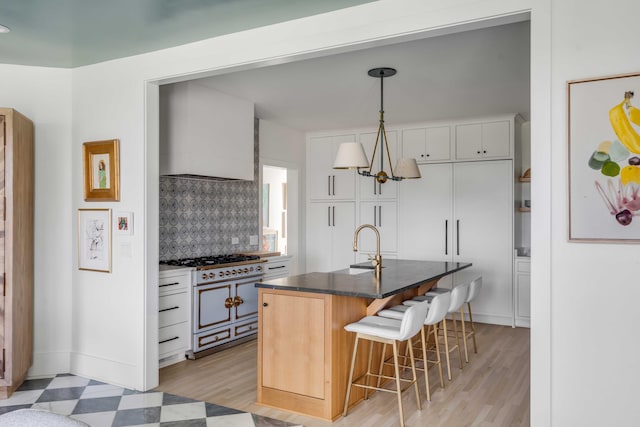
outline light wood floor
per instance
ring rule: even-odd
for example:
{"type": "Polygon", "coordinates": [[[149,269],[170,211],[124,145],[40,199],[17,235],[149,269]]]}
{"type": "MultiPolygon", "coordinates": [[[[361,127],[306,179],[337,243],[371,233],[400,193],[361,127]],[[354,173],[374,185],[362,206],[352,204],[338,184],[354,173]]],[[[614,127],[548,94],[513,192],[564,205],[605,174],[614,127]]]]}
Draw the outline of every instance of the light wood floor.
{"type": "MultiPolygon", "coordinates": [[[[457,353],[452,353],[452,382],[447,382],[445,369],[445,389],[441,391],[435,368],[430,370],[432,401],[426,402],[423,373],[419,372],[422,410],[418,412],[414,393],[404,392],[403,402],[407,427],[432,426],[460,427],[465,426],[528,426],[530,414],[529,397],[530,338],[529,329],[477,324],[476,329],[479,348],[479,353],[475,355],[470,347],[469,361],[461,372],[458,367],[457,353]]],[[[369,427],[388,427],[400,425],[395,395],[387,393],[375,393],[370,399],[359,404],[344,418],[330,422],[256,405],[256,385],[257,341],[255,340],[194,361],[187,360],[161,369],[159,390],[184,396],[311,427],[344,427],[348,426],[369,427]]]]}

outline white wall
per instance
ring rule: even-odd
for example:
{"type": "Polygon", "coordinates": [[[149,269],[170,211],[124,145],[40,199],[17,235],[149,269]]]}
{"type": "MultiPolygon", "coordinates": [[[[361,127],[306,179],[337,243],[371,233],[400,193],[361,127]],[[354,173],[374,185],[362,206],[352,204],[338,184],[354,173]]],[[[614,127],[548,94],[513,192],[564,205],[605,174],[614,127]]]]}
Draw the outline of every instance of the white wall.
{"type": "Polygon", "coordinates": [[[72,242],[75,236],[72,226],[75,213],[71,208],[71,152],[72,148],[71,127],[71,71],[53,68],[0,65],[0,106],[17,109],[35,123],[35,176],[34,299],[34,362],[28,376],[45,376],[69,371],[69,353],[71,345],[71,311],[73,299],[71,273],[74,257],[72,242]]]}
{"type": "MultiPolygon", "coordinates": [[[[551,192],[543,196],[551,199],[552,246],[551,285],[551,403],[553,424],[559,426],[622,426],[639,425],[640,407],[637,402],[640,367],[638,363],[638,342],[635,331],[640,318],[637,302],[640,298],[638,271],[640,271],[640,245],[568,243],[567,140],[567,111],[566,82],[570,80],[627,73],[640,71],[640,58],[637,45],[638,19],[640,15],[640,2],[629,0],[610,1],[552,1],[551,110],[551,192]]],[[[539,316],[541,311],[534,299],[533,316],[539,316]]],[[[534,286],[544,285],[540,277],[534,277],[534,286]]],[[[534,165],[535,177],[540,173],[534,165]]],[[[539,193],[531,198],[537,201],[539,193]]]]}
{"type": "MultiPolygon", "coordinates": [[[[73,70],[73,135],[70,139],[65,125],[71,120],[59,104],[68,100],[68,91],[46,99],[59,88],[43,87],[41,95],[30,86],[26,95],[13,90],[14,81],[0,86],[14,96],[10,100],[27,115],[41,114],[42,105],[55,104],[41,124],[64,124],[54,131],[56,148],[37,152],[40,159],[71,157],[71,184],[65,188],[56,184],[69,182],[69,170],[58,171],[61,179],[54,184],[38,180],[37,222],[48,260],[37,260],[38,282],[57,272],[54,292],[47,292],[45,310],[61,310],[48,304],[69,295],[65,277],[69,277],[68,265],[73,263],[74,372],[136,388],[153,387],[153,377],[145,377],[145,366],[153,363],[152,352],[147,360],[144,342],[152,335],[154,319],[154,250],[145,252],[158,210],[153,201],[154,183],[144,178],[157,159],[157,136],[145,122],[145,112],[154,120],[154,93],[145,95],[145,81],[200,73],[204,70],[239,69],[261,60],[279,60],[290,55],[313,56],[332,46],[348,50],[354,44],[414,33],[532,9],[532,168],[535,178],[531,185],[536,207],[532,213],[532,426],[567,426],[634,425],[640,417],[640,408],[635,402],[637,379],[640,375],[632,326],[637,323],[639,245],[567,244],[566,80],[639,71],[640,61],[635,44],[639,3],[631,0],[552,2],[548,0],[464,0],[448,1],[399,0],[375,2],[309,18],[248,31],[162,51],[73,70]],[[121,242],[114,242],[114,271],[111,275],[75,271],[75,231],[64,222],[82,205],[80,148],[82,141],[120,137],[122,149],[122,202],[99,205],[134,211],[136,234],[131,238],[132,258],[122,258],[121,242]],[[62,228],[50,228],[42,218],[53,212],[62,228]],[[71,186],[71,208],[64,206],[71,186]],[[617,299],[609,306],[604,306],[609,295],[617,299]],[[70,242],[74,242],[72,250],[59,251],[70,242]]],[[[42,331],[44,322],[64,328],[65,322],[47,315],[37,318],[36,351],[46,352],[65,347],[63,331],[42,331]],[[48,334],[62,334],[62,344],[54,348],[48,334]]],[[[10,69],[15,82],[19,72],[10,69]]],[[[47,70],[45,80],[54,79],[47,70]]]]}

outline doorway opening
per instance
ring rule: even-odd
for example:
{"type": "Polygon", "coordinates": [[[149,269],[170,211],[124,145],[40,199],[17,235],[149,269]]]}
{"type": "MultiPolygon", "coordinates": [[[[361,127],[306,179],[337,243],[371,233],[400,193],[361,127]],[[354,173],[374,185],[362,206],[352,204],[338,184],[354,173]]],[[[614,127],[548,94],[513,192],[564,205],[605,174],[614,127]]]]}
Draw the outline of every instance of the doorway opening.
{"type": "Polygon", "coordinates": [[[261,250],[269,252],[279,252],[283,255],[287,255],[287,169],[285,168],[267,165],[263,165],[262,174],[262,242],[261,250]]]}

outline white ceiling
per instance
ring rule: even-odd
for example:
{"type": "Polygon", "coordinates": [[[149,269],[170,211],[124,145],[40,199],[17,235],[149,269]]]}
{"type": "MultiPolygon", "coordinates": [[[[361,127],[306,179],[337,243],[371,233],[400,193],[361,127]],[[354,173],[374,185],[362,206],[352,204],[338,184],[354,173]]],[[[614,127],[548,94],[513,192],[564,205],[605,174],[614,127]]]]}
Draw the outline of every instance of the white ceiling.
{"type": "MultiPolygon", "coordinates": [[[[530,28],[528,20],[505,24],[500,25],[359,50],[277,65],[269,65],[203,79],[202,83],[220,91],[255,102],[257,116],[302,131],[311,131],[376,126],[380,104],[380,81],[367,75],[368,69],[382,66],[396,68],[399,73],[383,82],[386,125],[423,121],[519,112],[528,120],[530,109],[530,28]]],[[[219,35],[365,3],[371,0],[235,0],[183,0],[178,3],[174,0],[0,0],[0,23],[11,28],[11,33],[0,35],[0,63],[62,67],[73,67],[150,51],[219,35]]]]}

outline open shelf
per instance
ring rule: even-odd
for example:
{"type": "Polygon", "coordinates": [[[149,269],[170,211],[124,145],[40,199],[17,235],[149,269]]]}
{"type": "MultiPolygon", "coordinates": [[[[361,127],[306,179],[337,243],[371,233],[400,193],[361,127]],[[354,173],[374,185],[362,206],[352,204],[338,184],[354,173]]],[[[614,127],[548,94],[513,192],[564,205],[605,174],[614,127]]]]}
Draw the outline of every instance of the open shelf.
{"type": "Polygon", "coordinates": [[[529,177],[518,177],[518,181],[521,182],[531,182],[531,178],[529,177]]]}
{"type": "Polygon", "coordinates": [[[524,207],[517,208],[517,211],[520,212],[530,212],[531,210],[531,208],[525,207],[524,207]]]}

